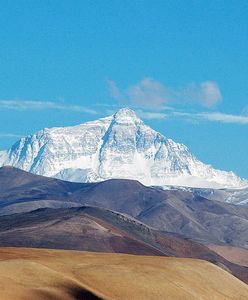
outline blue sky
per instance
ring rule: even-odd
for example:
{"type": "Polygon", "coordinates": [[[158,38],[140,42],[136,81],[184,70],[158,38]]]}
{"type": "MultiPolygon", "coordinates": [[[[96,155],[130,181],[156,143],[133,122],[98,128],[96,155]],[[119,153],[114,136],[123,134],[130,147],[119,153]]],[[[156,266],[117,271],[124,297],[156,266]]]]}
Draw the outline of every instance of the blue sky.
{"type": "Polygon", "coordinates": [[[248,178],[248,138],[248,2],[244,0],[224,0],[150,1],[146,0],[72,1],[41,1],[1,1],[0,24],[0,149],[6,149],[21,136],[27,135],[45,127],[73,125],[104,116],[123,106],[131,106],[150,126],[176,141],[185,143],[198,158],[218,168],[232,170],[242,177],[248,178]]]}

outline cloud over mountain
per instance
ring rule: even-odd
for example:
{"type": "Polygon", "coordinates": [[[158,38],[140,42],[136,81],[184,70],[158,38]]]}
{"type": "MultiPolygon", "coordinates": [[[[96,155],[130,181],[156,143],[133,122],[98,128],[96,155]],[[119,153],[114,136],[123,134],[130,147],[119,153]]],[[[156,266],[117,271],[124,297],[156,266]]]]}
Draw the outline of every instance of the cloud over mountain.
{"type": "Polygon", "coordinates": [[[40,101],[20,100],[0,100],[0,109],[23,110],[45,110],[49,109],[58,110],[65,110],[77,112],[83,112],[94,115],[98,113],[94,110],[83,106],[67,104],[49,101],[40,101]]]}
{"type": "Polygon", "coordinates": [[[211,80],[204,81],[198,84],[193,82],[183,87],[177,88],[169,87],[158,81],[150,77],[146,77],[137,83],[126,88],[124,91],[120,90],[116,83],[112,80],[108,80],[109,89],[112,97],[121,103],[126,103],[143,107],[159,109],[164,108],[165,105],[172,104],[183,104],[198,105],[209,108],[217,104],[222,98],[220,89],[215,81],[209,81],[211,80]]]}

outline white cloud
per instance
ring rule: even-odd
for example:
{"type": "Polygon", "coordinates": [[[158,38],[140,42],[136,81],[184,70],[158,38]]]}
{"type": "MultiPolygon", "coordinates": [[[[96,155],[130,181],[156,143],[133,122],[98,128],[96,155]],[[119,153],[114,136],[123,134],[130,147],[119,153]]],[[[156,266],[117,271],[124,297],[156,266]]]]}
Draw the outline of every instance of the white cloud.
{"type": "Polygon", "coordinates": [[[181,118],[192,121],[200,121],[204,120],[213,122],[230,123],[237,124],[241,124],[245,125],[248,124],[248,116],[244,115],[238,115],[228,114],[217,112],[207,112],[197,113],[177,112],[173,112],[172,116],[181,118]]]}
{"type": "Polygon", "coordinates": [[[165,85],[160,82],[155,80],[151,78],[145,78],[136,84],[130,86],[123,92],[119,89],[114,81],[108,81],[110,92],[112,97],[120,102],[138,106],[141,107],[149,107],[155,109],[159,109],[163,108],[166,104],[197,104],[209,108],[213,106],[219,102],[222,98],[221,92],[216,82],[212,81],[205,81],[199,84],[193,83],[181,88],[172,88],[165,85]]]}
{"type": "Polygon", "coordinates": [[[129,87],[127,91],[127,94],[131,102],[137,105],[142,105],[150,107],[160,107],[169,102],[170,100],[170,95],[171,97],[169,90],[159,82],[154,80],[150,78],[145,78],[138,83],[129,87]]]}
{"type": "MultiPolygon", "coordinates": [[[[166,118],[167,116],[167,114],[162,112],[152,111],[147,111],[139,109],[137,109],[133,108],[133,109],[138,116],[142,119],[149,120],[162,120],[166,118]]],[[[109,108],[106,110],[105,111],[107,115],[111,115],[115,114],[117,110],[121,108],[122,107],[118,107],[118,108],[114,110],[115,109],[109,108]]]]}
{"type": "Polygon", "coordinates": [[[185,103],[197,103],[209,108],[212,107],[219,102],[222,98],[221,92],[216,82],[212,81],[205,81],[199,84],[193,83],[192,83],[186,87],[174,92],[175,92],[177,100],[177,102],[181,101],[185,103]]]}
{"type": "Polygon", "coordinates": [[[110,95],[119,102],[123,102],[124,101],[125,103],[125,99],[124,99],[122,94],[121,92],[114,81],[110,80],[107,80],[108,88],[109,86],[110,95]]]}
{"type": "Polygon", "coordinates": [[[22,136],[18,134],[8,133],[0,132],[0,137],[14,138],[18,138],[22,137],[22,136]]]}
{"type": "Polygon", "coordinates": [[[201,118],[202,117],[210,121],[217,121],[225,123],[231,123],[244,124],[248,124],[248,116],[240,115],[227,114],[223,113],[216,112],[214,113],[203,113],[199,114],[201,118]]]}
{"type": "Polygon", "coordinates": [[[248,106],[246,106],[243,110],[243,112],[242,110],[243,115],[248,116],[248,106]]]}
{"type": "Polygon", "coordinates": [[[43,110],[50,109],[61,110],[65,110],[77,112],[83,112],[91,114],[98,114],[95,110],[87,108],[87,107],[75,105],[67,105],[49,101],[38,101],[18,100],[0,100],[0,108],[18,110],[43,110]]]}
{"type": "Polygon", "coordinates": [[[137,115],[142,119],[151,120],[162,120],[166,118],[167,118],[167,114],[158,112],[153,112],[140,110],[136,110],[137,115]]]}

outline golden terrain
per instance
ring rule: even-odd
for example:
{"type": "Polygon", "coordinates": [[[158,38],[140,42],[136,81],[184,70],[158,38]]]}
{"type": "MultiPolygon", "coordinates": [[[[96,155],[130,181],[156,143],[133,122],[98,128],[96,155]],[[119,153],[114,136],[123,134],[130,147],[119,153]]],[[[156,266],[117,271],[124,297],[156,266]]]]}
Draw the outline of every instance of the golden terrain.
{"type": "Polygon", "coordinates": [[[194,259],[127,255],[128,254],[113,254],[57,250],[18,248],[0,248],[0,300],[41,300],[94,299],[171,299],[199,299],[234,299],[243,300],[248,299],[248,286],[224,270],[206,261],[194,259]]]}

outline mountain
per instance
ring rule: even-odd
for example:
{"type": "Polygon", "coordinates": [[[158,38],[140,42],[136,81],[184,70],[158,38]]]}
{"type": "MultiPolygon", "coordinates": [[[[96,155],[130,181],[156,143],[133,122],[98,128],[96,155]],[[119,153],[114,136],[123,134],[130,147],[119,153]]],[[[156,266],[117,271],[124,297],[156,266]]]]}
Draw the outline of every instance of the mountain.
{"type": "Polygon", "coordinates": [[[72,127],[67,127],[44,129],[35,134],[22,138],[7,151],[0,152],[0,165],[9,165],[40,175],[48,176],[70,181],[87,182],[93,182],[116,178],[135,179],[146,185],[154,185],[158,186],[171,185],[202,187],[241,187],[247,185],[247,181],[242,180],[233,173],[217,170],[199,161],[189,151],[185,145],[177,143],[155,131],[138,118],[134,112],[124,107],[111,116],[72,127]]]}
{"type": "Polygon", "coordinates": [[[232,263],[205,246],[195,242],[164,232],[158,231],[131,217],[116,212],[95,207],[86,206],[78,208],[48,209],[41,209],[26,213],[0,217],[0,247],[28,247],[58,249],[79,250],[99,252],[126,253],[139,255],[162,256],[196,258],[205,259],[223,268],[242,280],[248,283],[248,268],[232,263]]]}
{"type": "Polygon", "coordinates": [[[11,167],[2,167],[0,170],[0,215],[8,215],[16,213],[27,212],[40,208],[61,208],[78,207],[84,205],[95,206],[129,215],[154,228],[177,234],[181,234],[188,238],[207,244],[226,244],[248,248],[248,208],[217,201],[207,199],[189,191],[181,190],[163,190],[145,186],[137,181],[122,179],[114,179],[96,183],[78,183],[66,182],[56,179],[39,176],[11,167]]]}

